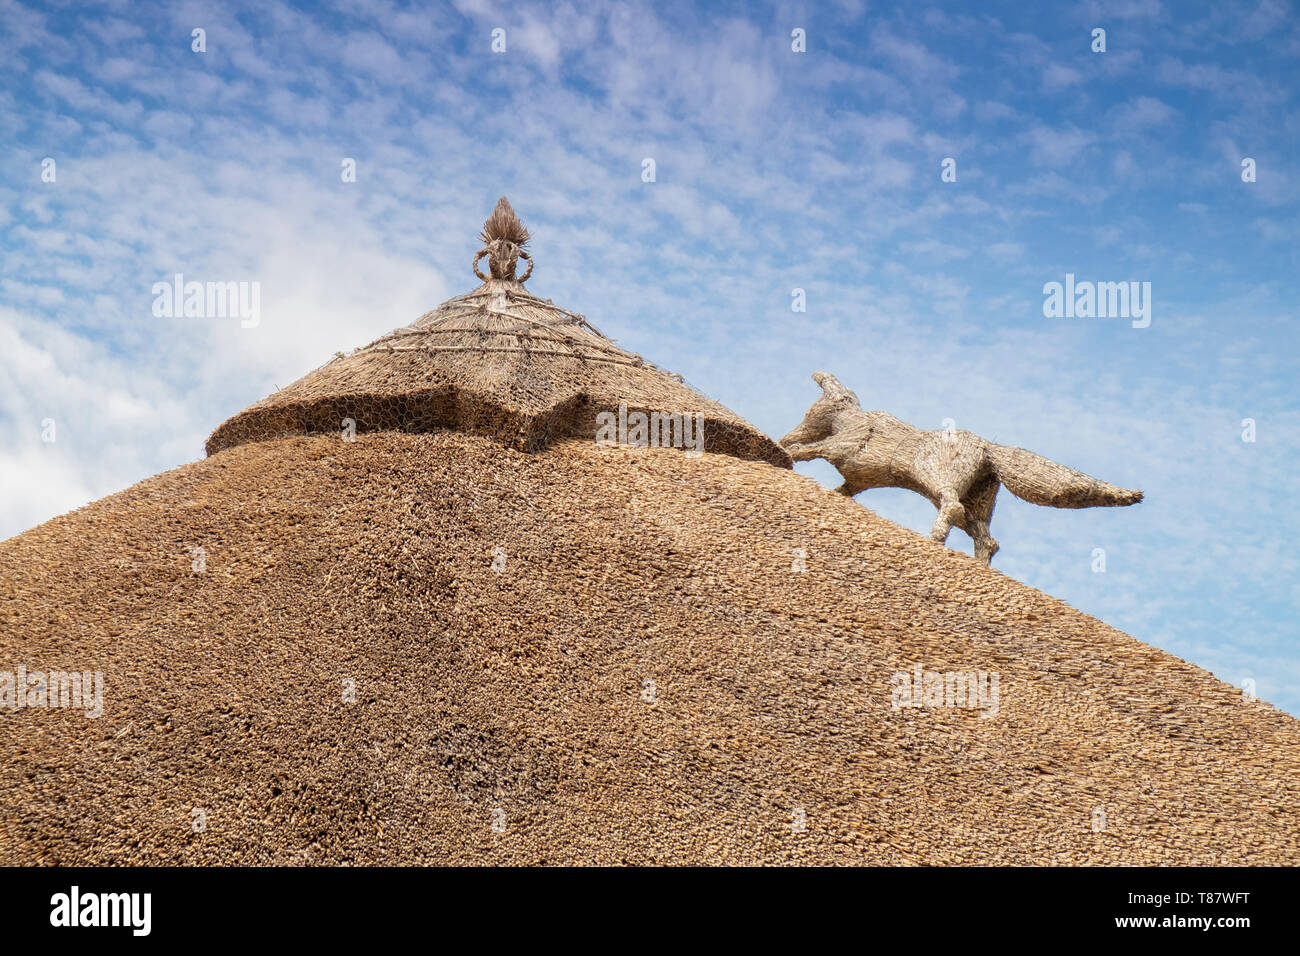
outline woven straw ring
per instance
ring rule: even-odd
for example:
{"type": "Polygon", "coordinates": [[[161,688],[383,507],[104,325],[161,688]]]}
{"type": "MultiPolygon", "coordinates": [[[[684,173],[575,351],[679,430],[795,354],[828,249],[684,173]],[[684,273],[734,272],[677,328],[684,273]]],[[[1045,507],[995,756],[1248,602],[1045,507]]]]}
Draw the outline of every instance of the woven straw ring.
{"type": "MultiPolygon", "coordinates": [[[[489,277],[480,272],[478,266],[478,262],[485,256],[490,255],[490,251],[486,248],[479,251],[475,256],[472,267],[475,275],[481,280],[485,282],[489,281],[489,277]]],[[[530,276],[533,269],[533,260],[530,254],[521,249],[518,253],[519,257],[527,260],[528,266],[524,274],[516,279],[515,281],[522,283],[526,281],[530,276]]]]}

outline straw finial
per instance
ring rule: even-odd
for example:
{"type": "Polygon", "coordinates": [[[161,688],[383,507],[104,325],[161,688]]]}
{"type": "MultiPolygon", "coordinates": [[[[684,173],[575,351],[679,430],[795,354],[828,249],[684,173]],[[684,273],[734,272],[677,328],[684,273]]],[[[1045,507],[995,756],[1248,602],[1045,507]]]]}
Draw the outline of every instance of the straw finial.
{"type": "Polygon", "coordinates": [[[490,276],[495,279],[523,282],[529,278],[533,267],[532,258],[522,247],[530,241],[530,235],[504,196],[499,199],[479,235],[485,246],[475,256],[473,267],[476,275],[485,282],[490,278],[479,271],[478,262],[484,255],[488,256],[490,276]],[[523,276],[516,278],[515,273],[517,262],[522,257],[528,261],[528,267],[523,276]]]}

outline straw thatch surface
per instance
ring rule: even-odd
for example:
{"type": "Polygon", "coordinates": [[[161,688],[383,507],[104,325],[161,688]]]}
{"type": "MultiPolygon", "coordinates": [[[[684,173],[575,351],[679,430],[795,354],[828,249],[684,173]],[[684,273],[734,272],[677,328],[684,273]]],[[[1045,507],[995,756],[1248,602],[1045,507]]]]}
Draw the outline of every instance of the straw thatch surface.
{"type": "Polygon", "coordinates": [[[822,458],[833,464],[845,479],[838,492],[850,497],[870,488],[900,487],[922,494],[940,510],[930,536],[941,544],[955,525],[972,536],[975,556],[988,565],[1000,546],[990,533],[990,522],[1000,486],[1032,504],[1062,508],[1125,506],[1143,501],[1143,492],[1113,485],[1021,448],[996,444],[965,430],[921,430],[883,411],[863,411],[855,394],[827,372],[814,372],[812,377],[824,391],[797,426],[780,441],[796,462],[822,458]]]}
{"type": "Polygon", "coordinates": [[[340,434],[342,420],[351,418],[358,432],[389,430],[424,432],[447,428],[493,437],[523,451],[535,451],[562,437],[595,437],[598,413],[616,412],[621,402],[632,411],[703,415],[706,450],[790,467],[790,458],[775,442],[742,418],[637,355],[621,350],[583,317],[531,295],[519,281],[489,278],[483,285],[349,355],[343,355],[221,424],[207,441],[208,454],[245,442],[298,434],[340,434]]]}
{"type": "Polygon", "coordinates": [[[106,672],[105,715],[97,721],[58,711],[0,713],[0,863],[563,863],[575,862],[1042,863],[1300,863],[1300,723],[1197,669],[896,525],[792,472],[732,457],[565,441],[528,455],[485,437],[451,433],[292,438],[233,447],[0,543],[0,667],[95,668],[106,672]],[[1000,673],[1000,707],[994,720],[965,709],[892,709],[890,675],[921,663],[928,669],[985,669],[1000,673]],[[192,547],[207,549],[207,571],[191,571],[192,547]],[[192,809],[206,811],[206,833],[192,833],[192,809]],[[355,704],[340,699],[345,679],[356,681],[355,704]]]}

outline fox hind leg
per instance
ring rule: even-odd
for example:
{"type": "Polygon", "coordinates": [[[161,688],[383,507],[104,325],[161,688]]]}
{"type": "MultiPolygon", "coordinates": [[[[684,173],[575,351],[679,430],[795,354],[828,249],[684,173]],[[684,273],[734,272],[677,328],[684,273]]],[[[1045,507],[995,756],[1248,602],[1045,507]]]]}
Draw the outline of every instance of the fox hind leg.
{"type": "Polygon", "coordinates": [[[990,534],[990,522],[999,486],[998,481],[990,479],[973,490],[966,503],[966,513],[969,519],[968,531],[974,542],[974,557],[989,566],[1000,545],[990,534]]]}
{"type": "Polygon", "coordinates": [[[972,523],[975,532],[972,536],[974,540],[974,557],[989,566],[993,557],[1000,548],[999,543],[989,533],[989,523],[985,521],[977,521],[972,523]]]}

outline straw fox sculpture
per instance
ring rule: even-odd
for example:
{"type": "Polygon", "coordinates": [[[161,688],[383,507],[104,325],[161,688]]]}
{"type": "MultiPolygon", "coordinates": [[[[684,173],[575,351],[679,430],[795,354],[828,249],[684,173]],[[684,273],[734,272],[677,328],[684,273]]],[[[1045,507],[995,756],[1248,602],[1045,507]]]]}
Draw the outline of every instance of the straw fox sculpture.
{"type": "Polygon", "coordinates": [[[942,544],[955,524],[973,538],[975,557],[988,565],[999,547],[988,528],[1000,484],[1018,497],[1035,504],[1060,508],[1131,505],[1142,500],[1144,493],[1111,485],[1020,448],[995,444],[963,430],[920,430],[883,411],[863,411],[855,394],[827,372],[815,372],[812,377],[824,391],[798,426],[780,441],[795,462],[822,458],[834,465],[845,479],[838,492],[851,497],[868,488],[901,487],[926,496],[939,510],[930,538],[942,544]]]}

